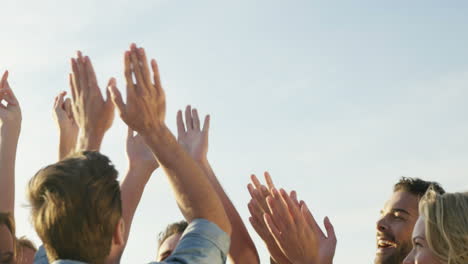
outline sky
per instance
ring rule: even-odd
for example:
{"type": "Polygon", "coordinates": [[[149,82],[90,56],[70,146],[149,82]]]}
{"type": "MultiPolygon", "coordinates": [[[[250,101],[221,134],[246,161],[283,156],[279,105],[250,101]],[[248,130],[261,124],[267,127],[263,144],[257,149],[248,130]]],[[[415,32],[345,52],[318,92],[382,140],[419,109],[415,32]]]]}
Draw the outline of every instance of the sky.
{"type": "MultiPolygon", "coordinates": [[[[22,105],[23,122],[17,158],[16,201],[16,218],[18,233],[39,241],[31,225],[25,194],[25,185],[38,169],[58,159],[58,132],[52,117],[53,98],[61,91],[69,89],[67,78],[70,68],[70,59],[79,49],[92,59],[102,90],[110,77],[115,77],[119,88],[125,88],[123,73],[123,53],[132,42],[145,47],[148,57],[157,59],[167,98],[167,122],[174,133],[176,111],[190,104],[211,117],[209,159],[220,181],[244,220],[256,244],[262,263],[267,263],[268,252],[248,221],[247,205],[249,196],[246,186],[252,173],[260,175],[266,170],[270,172],[277,186],[297,191],[299,198],[305,200],[318,219],[329,216],[339,238],[334,263],[371,263],[375,250],[375,223],[384,204],[391,194],[393,184],[402,176],[419,177],[440,182],[449,192],[468,191],[468,34],[467,1],[402,0],[388,1],[282,1],[278,0],[198,1],[159,0],[67,1],[38,1],[2,1],[0,20],[0,71],[10,70],[10,83],[22,105]]],[[[158,233],[169,223],[182,219],[164,174],[159,170],[152,175],[136,214],[122,263],[145,263],[155,259],[158,233]]],[[[117,118],[103,141],[102,152],[109,156],[123,176],[127,168],[125,145],[126,126],[117,118]]]]}

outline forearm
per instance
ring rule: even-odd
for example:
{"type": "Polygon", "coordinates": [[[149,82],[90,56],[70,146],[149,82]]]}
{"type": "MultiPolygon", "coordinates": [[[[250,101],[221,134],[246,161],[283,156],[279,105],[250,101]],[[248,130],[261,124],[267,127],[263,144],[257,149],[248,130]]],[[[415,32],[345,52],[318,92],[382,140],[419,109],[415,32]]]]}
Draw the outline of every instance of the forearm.
{"type": "Polygon", "coordinates": [[[122,208],[123,212],[123,218],[126,225],[125,232],[124,236],[125,244],[128,239],[133,219],[135,213],[142,196],[145,187],[150,177],[153,172],[152,170],[140,169],[136,167],[130,167],[126,175],[121,183],[122,208]]]}
{"type": "Polygon", "coordinates": [[[18,137],[17,135],[10,135],[2,129],[0,139],[0,171],[1,169],[0,178],[0,212],[14,212],[15,192],[15,166],[18,137]]]}
{"type": "Polygon", "coordinates": [[[60,133],[59,138],[59,160],[62,160],[73,152],[75,151],[76,145],[76,137],[74,140],[70,140],[67,136],[68,136],[67,133],[63,132],[64,133],[60,133]]]}
{"type": "Polygon", "coordinates": [[[204,171],[211,184],[215,190],[222,203],[233,230],[231,237],[231,244],[228,257],[232,263],[259,263],[259,257],[255,246],[241,217],[233,204],[222,187],[208,161],[206,159],[197,161],[204,171]]]}
{"type": "Polygon", "coordinates": [[[216,224],[223,230],[230,235],[231,231],[231,226],[222,206],[221,202],[202,169],[197,164],[178,143],[172,134],[166,126],[162,125],[147,134],[143,135],[147,144],[155,155],[160,165],[165,171],[168,176],[171,186],[175,194],[176,201],[186,220],[190,221],[196,218],[204,218],[216,224]]]}

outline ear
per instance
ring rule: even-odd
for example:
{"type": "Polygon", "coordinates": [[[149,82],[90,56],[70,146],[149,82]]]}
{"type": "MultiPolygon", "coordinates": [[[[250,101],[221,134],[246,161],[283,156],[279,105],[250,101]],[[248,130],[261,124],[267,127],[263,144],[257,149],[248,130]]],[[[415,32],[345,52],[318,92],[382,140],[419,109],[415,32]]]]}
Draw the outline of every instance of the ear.
{"type": "Polygon", "coordinates": [[[123,246],[125,243],[125,223],[122,217],[119,221],[115,228],[113,239],[112,243],[117,246],[123,246]]]}

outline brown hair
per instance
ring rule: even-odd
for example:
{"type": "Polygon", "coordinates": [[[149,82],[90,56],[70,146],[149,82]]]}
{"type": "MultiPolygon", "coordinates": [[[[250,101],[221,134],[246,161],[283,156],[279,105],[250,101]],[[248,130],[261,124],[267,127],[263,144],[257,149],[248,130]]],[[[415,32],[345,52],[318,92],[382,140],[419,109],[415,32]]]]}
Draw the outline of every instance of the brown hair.
{"type": "Polygon", "coordinates": [[[159,234],[158,243],[158,249],[159,249],[166,239],[171,236],[175,234],[182,233],[184,232],[188,225],[188,224],[186,221],[182,220],[183,221],[176,222],[171,224],[167,226],[165,230],[159,234]]]}
{"type": "Polygon", "coordinates": [[[448,193],[441,195],[430,189],[422,199],[419,205],[420,216],[424,217],[426,238],[429,246],[436,256],[445,263],[452,264],[468,264],[468,192],[462,193],[448,193]]]}
{"type": "Polygon", "coordinates": [[[42,169],[30,180],[28,188],[28,198],[32,208],[31,213],[34,226],[45,247],[49,260],[52,262],[58,259],[67,259],[99,264],[104,262],[110,252],[113,236],[122,214],[121,196],[119,184],[117,180],[117,172],[108,158],[98,152],[90,151],[85,151],[74,154],[63,160],[42,169]]]}
{"type": "Polygon", "coordinates": [[[37,251],[37,248],[33,242],[25,237],[26,236],[19,237],[21,238],[16,239],[16,243],[18,248],[22,247],[31,249],[32,250],[37,251]]]}
{"type": "MultiPolygon", "coordinates": [[[[9,230],[11,234],[13,240],[14,242],[15,236],[15,223],[14,218],[12,213],[10,213],[0,212],[0,225],[5,225],[9,230]]],[[[16,256],[16,243],[13,243],[13,253],[14,259],[16,256]]]]}
{"type": "Polygon", "coordinates": [[[426,181],[418,178],[402,177],[394,186],[394,192],[401,191],[409,192],[410,193],[420,198],[424,195],[429,188],[430,188],[439,194],[444,194],[445,190],[442,188],[440,184],[436,182],[426,181]]]}

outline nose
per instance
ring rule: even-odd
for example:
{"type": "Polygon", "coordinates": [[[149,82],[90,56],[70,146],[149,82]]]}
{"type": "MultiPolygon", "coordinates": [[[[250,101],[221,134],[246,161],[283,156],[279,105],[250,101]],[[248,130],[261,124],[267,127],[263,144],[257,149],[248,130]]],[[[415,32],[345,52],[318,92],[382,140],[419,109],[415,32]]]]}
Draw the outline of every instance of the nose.
{"type": "Polygon", "coordinates": [[[412,264],[416,263],[414,261],[414,249],[410,251],[410,252],[403,261],[403,264],[412,264]]]}
{"type": "Polygon", "coordinates": [[[383,216],[377,221],[376,226],[377,230],[381,232],[383,232],[387,230],[388,229],[388,225],[386,221],[386,217],[384,216],[383,216]]]}

